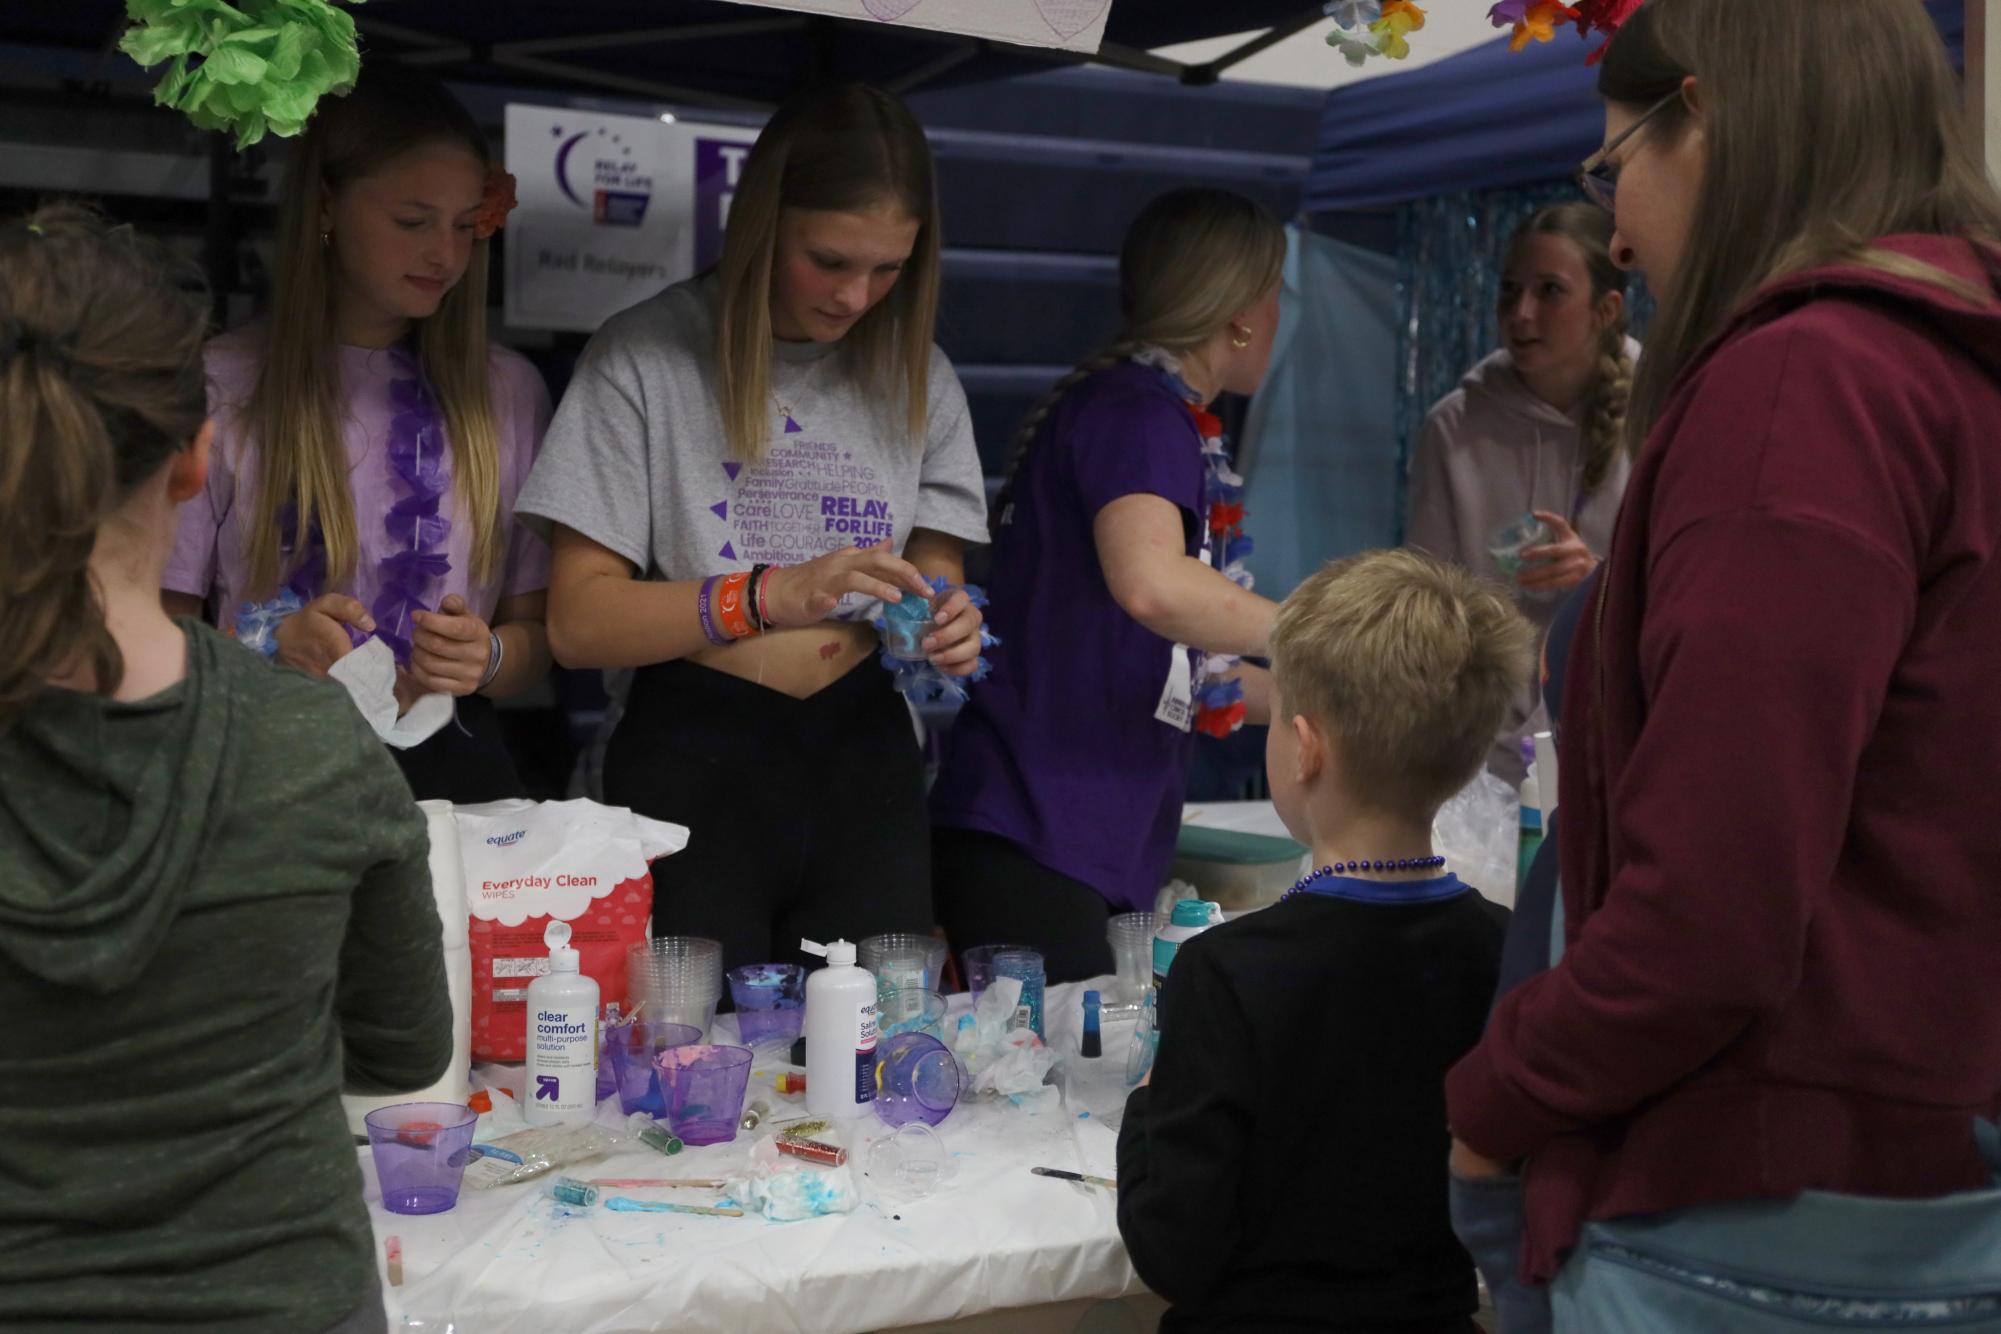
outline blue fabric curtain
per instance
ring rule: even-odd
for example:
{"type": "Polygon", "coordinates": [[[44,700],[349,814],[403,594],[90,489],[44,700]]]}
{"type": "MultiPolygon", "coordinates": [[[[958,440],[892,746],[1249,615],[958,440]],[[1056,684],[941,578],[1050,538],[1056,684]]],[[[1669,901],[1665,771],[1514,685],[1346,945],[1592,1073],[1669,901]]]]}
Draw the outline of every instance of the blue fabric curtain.
{"type": "Polygon", "coordinates": [[[1248,563],[1261,593],[1279,600],[1326,559],[1395,542],[1402,481],[1395,454],[1385,446],[1395,432],[1394,342],[1396,261],[1388,256],[1294,228],[1290,228],[1279,326],[1267,378],[1252,402],[1239,458],[1246,480],[1246,529],[1256,545],[1248,563]]]}

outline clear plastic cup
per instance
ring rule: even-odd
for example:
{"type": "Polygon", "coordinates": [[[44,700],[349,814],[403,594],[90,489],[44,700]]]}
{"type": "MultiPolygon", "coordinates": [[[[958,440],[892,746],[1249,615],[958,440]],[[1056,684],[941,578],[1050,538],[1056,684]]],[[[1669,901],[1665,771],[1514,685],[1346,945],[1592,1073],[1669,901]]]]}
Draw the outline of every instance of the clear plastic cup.
{"type": "Polygon", "coordinates": [[[737,1136],[754,1055],[748,1047],[696,1044],[666,1049],[656,1059],[668,1123],[686,1145],[697,1146],[733,1141],[737,1136]]]}
{"type": "Polygon", "coordinates": [[[1512,580],[1525,565],[1520,555],[1526,549],[1548,544],[1554,535],[1546,523],[1532,514],[1524,514],[1511,521],[1496,532],[1490,542],[1488,553],[1504,576],[1512,580]]]}
{"type": "Polygon", "coordinates": [[[790,1043],[800,1035],[804,1014],[803,990],[806,973],[799,965],[771,963],[747,965],[730,970],[728,980],[742,1042],[754,1046],[768,1042],[790,1043]]]}
{"type": "Polygon", "coordinates": [[[1109,919],[1107,934],[1115,961],[1116,981],[1113,991],[1117,1001],[1137,1005],[1151,983],[1153,939],[1159,925],[1159,915],[1152,912],[1128,912],[1109,919]]]}
{"type": "Polygon", "coordinates": [[[365,1118],[384,1208],[393,1214],[419,1215],[446,1212],[455,1206],[478,1119],[470,1108],[456,1103],[412,1102],[383,1107],[367,1114],[365,1118]]]}
{"type": "Polygon", "coordinates": [[[628,952],[628,1007],[639,1007],[640,1018],[653,1022],[684,1023],[709,1032],[723,991],[722,948],[718,941],[696,937],[661,937],[635,944],[628,952]]]}
{"type": "Polygon", "coordinates": [[[918,1120],[935,1126],[949,1115],[957,1102],[961,1086],[959,1065],[942,1042],[926,1033],[912,1031],[893,1036],[880,1045],[876,1067],[877,1085],[873,1105],[879,1117],[894,1127],[918,1120]]]}
{"type": "Polygon", "coordinates": [[[884,656],[909,661],[922,660],[927,657],[922,641],[935,630],[932,601],[906,594],[900,602],[886,602],[882,604],[883,624],[882,636],[884,656]]]}
{"type": "Polygon", "coordinates": [[[931,936],[912,933],[886,933],[865,938],[857,944],[857,963],[876,977],[880,997],[901,990],[941,990],[942,974],[948,951],[946,943],[931,936]]]}
{"type": "Polygon", "coordinates": [[[878,1014],[879,1034],[885,1038],[912,1032],[926,1033],[942,1042],[944,1038],[944,1019],[948,1006],[946,998],[938,992],[919,990],[898,990],[879,997],[878,1014]]]}
{"type": "Polygon", "coordinates": [[[1034,952],[1030,946],[1014,944],[990,944],[975,947],[962,952],[960,957],[962,970],[968,990],[975,999],[983,992],[994,976],[992,961],[996,955],[1003,952],[1018,951],[1034,952]]]}
{"type": "Polygon", "coordinates": [[[670,1048],[701,1043],[702,1031],[694,1026],[679,1023],[642,1020],[606,1028],[605,1046],[622,1110],[627,1115],[642,1111],[656,1118],[665,1114],[665,1106],[659,1082],[656,1061],[659,1053],[670,1048]]]}

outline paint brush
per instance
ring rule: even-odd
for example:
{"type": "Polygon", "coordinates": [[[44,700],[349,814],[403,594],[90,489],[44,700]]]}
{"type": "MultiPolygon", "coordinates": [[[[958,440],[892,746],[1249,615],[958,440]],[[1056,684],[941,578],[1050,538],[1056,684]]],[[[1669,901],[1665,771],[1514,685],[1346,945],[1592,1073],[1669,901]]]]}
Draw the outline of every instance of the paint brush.
{"type": "Polygon", "coordinates": [[[1116,1190],[1117,1184],[1114,1179],[1078,1173],[1060,1169],[1045,1167],[1035,1167],[1030,1170],[1037,1175],[1116,1190]]]}

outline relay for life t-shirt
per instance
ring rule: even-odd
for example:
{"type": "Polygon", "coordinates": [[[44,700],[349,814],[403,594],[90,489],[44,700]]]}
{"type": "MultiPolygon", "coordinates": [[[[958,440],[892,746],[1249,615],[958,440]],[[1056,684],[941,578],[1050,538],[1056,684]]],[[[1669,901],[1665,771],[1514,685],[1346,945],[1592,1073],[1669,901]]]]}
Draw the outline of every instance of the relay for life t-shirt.
{"type": "MultiPolygon", "coordinates": [[[[611,318],[591,340],[545,436],[542,452],[515,508],[532,522],[563,524],[628,559],[647,576],[682,581],[749,568],[754,563],[797,564],[841,548],[890,540],[900,553],[914,527],[926,528],[971,542],[986,541],[984,488],[964,392],[944,353],[932,347],[924,440],[909,440],[898,396],[872,394],[851,375],[843,344],[772,342],[769,449],[755,466],[730,460],[715,390],[716,281],[707,275],[678,284],[611,318]]],[[[875,603],[851,594],[836,616],[854,620],[872,614],[875,603]]]]}
{"type": "Polygon", "coordinates": [[[1002,642],[988,652],[993,674],[975,688],[949,735],[932,805],[936,824],[1008,837],[1039,863],[1095,888],[1119,908],[1150,909],[1171,863],[1192,754],[1190,731],[1161,717],[1163,690],[1173,677],[1186,681],[1193,667],[1189,650],[1154,633],[1120,608],[1105,581],[1094,537],[1094,519],[1111,502],[1132,494],[1160,495],[1182,511],[1186,555],[1202,556],[1205,483],[1202,445],[1187,407],[1157,370],[1127,362],[1088,377],[1065,394],[1039,428],[1016,481],[1014,506],[996,544],[988,621],[1002,642]]]}

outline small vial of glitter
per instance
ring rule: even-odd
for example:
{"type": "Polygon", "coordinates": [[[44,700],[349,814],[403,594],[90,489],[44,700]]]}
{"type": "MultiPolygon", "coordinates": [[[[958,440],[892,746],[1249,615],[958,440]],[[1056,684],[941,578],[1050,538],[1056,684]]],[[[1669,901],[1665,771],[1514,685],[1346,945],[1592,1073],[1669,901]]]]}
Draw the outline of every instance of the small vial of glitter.
{"type": "Polygon", "coordinates": [[[806,1091],[806,1077],[803,1073],[787,1071],[774,1075],[774,1085],[777,1092],[783,1095],[802,1094],[806,1091]]]}
{"type": "Polygon", "coordinates": [[[761,1098],[752,1102],[745,1109],[740,1117],[739,1128],[746,1131],[753,1131],[770,1112],[770,1105],[761,1098]]]}
{"type": "Polygon", "coordinates": [[[683,1149],[683,1142],[664,1127],[655,1122],[649,1122],[638,1130],[638,1137],[640,1141],[664,1155],[678,1154],[683,1149]]]}
{"type": "Polygon", "coordinates": [[[549,1190],[551,1195],[558,1203],[578,1207],[590,1207],[596,1203],[599,1195],[598,1188],[572,1178],[564,1177],[554,1182],[549,1190]]]}
{"type": "Polygon", "coordinates": [[[781,1136],[776,1141],[776,1148],[781,1153],[826,1166],[837,1167],[843,1165],[848,1158],[845,1149],[816,1140],[797,1139],[781,1136]]]}

